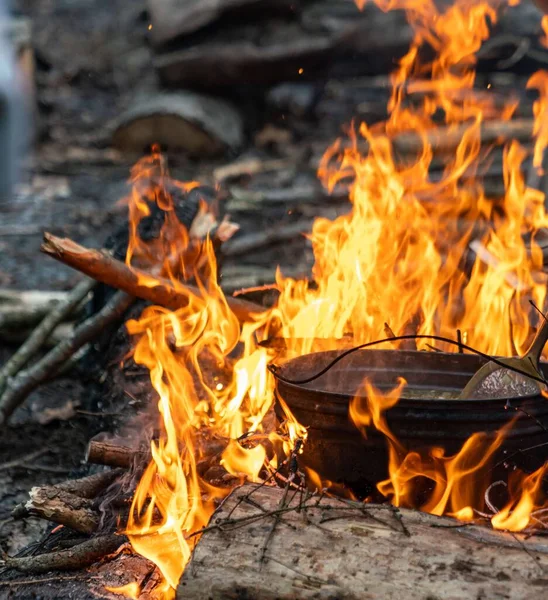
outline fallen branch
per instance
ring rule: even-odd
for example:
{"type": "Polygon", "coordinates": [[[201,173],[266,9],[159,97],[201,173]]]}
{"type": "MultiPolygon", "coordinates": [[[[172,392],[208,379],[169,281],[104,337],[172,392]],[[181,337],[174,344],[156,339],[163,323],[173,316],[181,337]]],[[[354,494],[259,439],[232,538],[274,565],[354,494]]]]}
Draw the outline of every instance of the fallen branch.
{"type": "Polygon", "coordinates": [[[26,455],[18,457],[14,459],[0,464],[0,471],[2,471],[20,467],[26,468],[29,461],[33,461],[40,457],[49,452],[48,448],[41,448],[26,455]]]}
{"type": "Polygon", "coordinates": [[[297,206],[304,204],[312,204],[317,205],[319,201],[325,204],[348,202],[348,186],[340,185],[335,186],[333,190],[327,191],[318,181],[311,184],[285,188],[266,190],[248,190],[235,186],[230,188],[231,197],[227,203],[227,210],[234,211],[264,211],[266,205],[282,207],[297,206]]]}
{"type": "Polygon", "coordinates": [[[59,302],[51,312],[42,321],[26,341],[5,364],[0,371],[0,392],[4,389],[7,379],[15,375],[37,352],[55,329],[66,317],[70,315],[81,302],[98,283],[92,279],[86,279],[77,285],[63,302],[59,302]]]}
{"type": "Polygon", "coordinates": [[[70,549],[35,556],[19,557],[6,557],[0,561],[0,565],[27,573],[45,573],[52,570],[74,570],[86,567],[106,556],[113,553],[123,544],[127,542],[125,536],[111,534],[90,539],[70,549]]]}
{"type": "Polygon", "coordinates": [[[66,526],[81,533],[91,534],[98,530],[100,522],[100,516],[93,508],[93,503],[91,499],[82,498],[54,486],[34,487],[29,492],[29,500],[15,507],[12,513],[13,518],[18,519],[33,516],[66,526]]]}
{"type": "Polygon", "coordinates": [[[121,318],[124,313],[133,302],[133,298],[122,292],[117,292],[103,308],[76,328],[70,338],[62,342],[31,367],[21,372],[15,377],[7,381],[5,390],[0,399],[0,426],[4,425],[13,412],[33,390],[50,377],[51,373],[57,371],[76,351],[96,337],[108,324],[121,318]]]}
{"type": "MultiPolygon", "coordinates": [[[[191,296],[201,297],[201,291],[196,287],[189,284],[180,284],[176,286],[168,280],[150,274],[140,269],[129,266],[104,252],[83,247],[68,239],[61,239],[46,232],[41,248],[43,252],[97,280],[132,295],[171,309],[177,309],[187,305],[191,296]]],[[[227,303],[234,314],[241,322],[250,320],[252,315],[262,312],[262,308],[256,304],[236,298],[226,297],[227,303]]]]}

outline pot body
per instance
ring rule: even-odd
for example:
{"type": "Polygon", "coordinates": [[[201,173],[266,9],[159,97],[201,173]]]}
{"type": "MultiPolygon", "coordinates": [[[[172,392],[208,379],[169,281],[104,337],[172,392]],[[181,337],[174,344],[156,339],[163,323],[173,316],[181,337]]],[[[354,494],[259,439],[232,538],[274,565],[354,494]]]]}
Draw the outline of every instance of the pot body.
{"type": "MultiPolygon", "coordinates": [[[[495,439],[498,429],[515,420],[493,460],[492,479],[500,478],[502,468],[516,466],[531,473],[548,459],[548,400],[541,395],[517,398],[503,397],[487,400],[460,400],[456,398],[469,379],[486,361],[476,355],[392,350],[360,350],[342,359],[318,379],[303,385],[291,384],[277,380],[276,392],[287,404],[300,423],[308,427],[308,438],[303,455],[304,464],[318,472],[323,479],[349,484],[356,489],[367,491],[388,476],[387,438],[372,427],[367,427],[365,439],[349,418],[349,404],[355,395],[364,395],[362,382],[366,378],[382,391],[392,390],[401,376],[408,382],[397,404],[384,413],[389,428],[404,448],[402,455],[414,450],[426,456],[432,447],[444,448],[446,457],[457,453],[471,434],[485,432],[485,448],[495,439]],[[533,450],[525,450],[544,443],[533,450]]],[[[291,360],[281,366],[280,373],[284,378],[295,380],[304,379],[320,371],[342,352],[336,350],[305,355],[291,360]]],[[[544,373],[548,373],[548,365],[543,364],[544,373]]]]}

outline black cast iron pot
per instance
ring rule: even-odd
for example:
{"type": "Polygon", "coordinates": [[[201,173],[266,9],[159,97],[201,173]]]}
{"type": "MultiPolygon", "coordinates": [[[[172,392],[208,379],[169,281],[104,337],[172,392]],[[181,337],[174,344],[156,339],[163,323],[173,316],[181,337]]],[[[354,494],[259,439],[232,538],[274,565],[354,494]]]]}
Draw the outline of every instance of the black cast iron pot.
{"type": "MultiPolygon", "coordinates": [[[[515,422],[493,460],[493,479],[500,477],[500,467],[518,467],[531,473],[548,459],[548,399],[539,394],[520,397],[507,397],[485,400],[461,400],[456,397],[473,374],[485,363],[485,359],[474,355],[428,352],[365,349],[349,354],[320,377],[307,384],[291,384],[277,379],[276,392],[287,404],[299,422],[308,427],[309,437],[304,449],[303,462],[326,479],[351,485],[356,489],[364,490],[387,477],[387,444],[384,435],[368,427],[366,440],[348,417],[350,400],[362,389],[362,381],[367,377],[377,388],[386,391],[395,387],[400,376],[407,381],[399,402],[385,413],[389,427],[407,451],[427,452],[434,446],[444,448],[446,455],[454,455],[474,432],[486,432],[489,439],[494,439],[497,431],[511,420],[515,422]]],[[[342,351],[325,351],[306,355],[290,360],[281,366],[278,372],[284,379],[301,380],[318,373],[342,351]]],[[[540,363],[544,374],[548,375],[548,363],[540,363]]]]}

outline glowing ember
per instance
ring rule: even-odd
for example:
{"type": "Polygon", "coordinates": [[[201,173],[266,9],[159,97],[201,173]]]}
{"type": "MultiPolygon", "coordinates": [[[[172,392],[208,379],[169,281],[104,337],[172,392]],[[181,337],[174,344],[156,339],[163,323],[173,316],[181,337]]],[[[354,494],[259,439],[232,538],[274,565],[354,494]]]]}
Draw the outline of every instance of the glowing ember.
{"type": "MultiPolygon", "coordinates": [[[[135,550],[157,564],[165,578],[165,597],[172,595],[194,546],[217,504],[232,489],[230,485],[213,485],[202,477],[198,463],[208,457],[207,442],[224,440],[220,464],[232,479],[261,480],[306,432],[282,405],[287,417],[284,435],[272,431],[273,380],[267,369],[270,354],[255,341],[274,332],[284,336],[293,354],[308,353],[312,338],[349,339],[358,344],[385,337],[385,322],[394,333],[439,334],[450,338],[460,328],[467,343],[486,353],[504,355],[524,352],[531,338],[529,299],[544,307],[546,286],[541,248],[535,243],[535,232],[548,225],[543,194],[526,186],[520,168],[528,152],[514,140],[504,147],[504,197],[493,201],[485,197],[477,169],[486,152],[480,143],[486,119],[509,120],[516,109],[515,101],[498,108],[489,96],[473,94],[475,54],[487,37],[502,2],[459,1],[442,11],[430,0],[375,0],[381,10],[405,9],[417,36],[392,78],[393,89],[387,121],[370,128],[362,124],[349,149],[337,142],[324,156],[319,174],[328,187],[348,181],[352,212],[333,221],[317,218],[310,236],[315,256],[314,283],[277,276],[278,305],[242,326],[232,313],[218,284],[213,243],[185,230],[174,217],[167,184],[185,192],[197,185],[171,181],[158,152],[136,166],[133,176],[135,191],[130,201],[131,237],[127,262],[153,266],[177,285],[179,280],[195,278],[202,296],[189,295],[188,305],[175,312],[152,306],[126,327],[137,338],[134,359],[148,368],[158,399],[160,437],[151,443],[152,459],[138,485],[126,531],[135,550]],[[148,202],[157,202],[168,213],[161,237],[145,244],[138,236],[139,222],[149,214],[148,202]],[[469,272],[464,270],[463,256],[480,231],[482,253],[469,272]],[[444,157],[443,178],[432,182],[428,171],[436,152],[444,157]],[[435,59],[422,60],[420,48],[426,43],[436,52],[435,59]],[[416,148],[415,156],[397,157],[402,148],[416,148]],[[365,155],[358,150],[358,141],[369,146],[365,155]]],[[[432,448],[427,456],[407,452],[388,428],[383,413],[398,401],[404,382],[394,391],[384,395],[365,382],[366,398],[356,398],[350,408],[350,418],[362,432],[373,426],[386,436],[390,458],[388,478],[377,486],[393,503],[468,520],[487,513],[494,527],[518,531],[534,524],[545,501],[540,491],[543,469],[531,475],[514,474],[507,487],[508,504],[498,512],[485,513],[489,465],[509,426],[500,430],[493,442],[480,432],[470,437],[456,455],[447,457],[442,448],[432,448]],[[432,489],[425,501],[417,501],[417,489],[427,479],[432,489]]],[[[537,72],[528,84],[541,92],[535,107],[535,165],[539,168],[548,137],[545,124],[546,74],[537,72]]],[[[201,207],[201,225],[211,226],[217,218],[205,201],[201,207]]],[[[427,341],[417,341],[417,349],[428,350],[427,341]]],[[[444,351],[455,351],[454,346],[439,344],[444,351]]]]}

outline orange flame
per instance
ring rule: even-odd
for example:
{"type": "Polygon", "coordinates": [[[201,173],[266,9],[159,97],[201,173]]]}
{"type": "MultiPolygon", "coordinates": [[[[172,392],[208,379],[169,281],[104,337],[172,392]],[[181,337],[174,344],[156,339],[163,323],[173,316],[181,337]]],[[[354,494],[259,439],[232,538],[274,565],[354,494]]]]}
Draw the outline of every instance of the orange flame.
{"type": "Polygon", "coordinates": [[[109,592],[124,596],[133,600],[138,600],[140,593],[140,587],[138,583],[134,582],[131,582],[127,584],[119,587],[113,587],[105,586],[105,589],[109,592]]]}
{"type": "MultiPolygon", "coordinates": [[[[170,180],[163,157],[156,151],[137,165],[132,174],[133,192],[129,202],[131,225],[127,262],[145,266],[181,285],[180,280],[196,279],[201,295],[188,294],[188,305],[174,312],[151,306],[126,326],[136,338],[134,360],[147,367],[158,398],[159,438],[151,441],[152,459],[138,485],[126,531],[134,548],[159,566],[165,578],[165,595],[172,594],[203,528],[219,502],[230,490],[230,479],[262,480],[278,459],[255,435],[287,453],[307,433],[281,401],[287,435],[280,437],[268,424],[274,398],[267,351],[257,345],[255,337],[282,334],[292,354],[309,353],[314,338],[362,343],[385,337],[385,322],[396,333],[436,334],[451,338],[459,328],[469,344],[489,354],[508,355],[523,352],[531,338],[529,298],[544,307],[546,292],[542,250],[535,240],[538,230],[548,226],[543,194],[526,186],[521,169],[528,152],[517,142],[487,136],[489,119],[510,120],[517,106],[513,100],[498,106],[489,95],[474,93],[476,53],[487,38],[503,1],[458,0],[442,10],[431,0],[374,0],[382,10],[404,9],[417,35],[392,77],[393,88],[387,121],[370,127],[363,124],[350,134],[349,146],[338,140],[324,155],[318,174],[328,188],[346,183],[353,211],[332,221],[318,217],[310,235],[314,253],[313,283],[277,275],[278,304],[242,326],[233,315],[218,284],[214,247],[207,233],[218,217],[204,200],[199,211],[205,226],[189,231],[178,221],[171,192],[184,194],[198,186],[170,180]],[[503,144],[504,196],[489,198],[482,184],[483,165],[488,163],[492,147],[503,144]],[[160,236],[145,242],[139,235],[139,226],[155,205],[166,213],[160,236]],[[212,457],[211,444],[216,441],[217,464],[226,473],[215,486],[204,477],[200,465],[212,457]],[[470,268],[463,263],[471,245],[477,257],[470,268]],[[434,59],[424,59],[423,45],[434,50],[434,59]]],[[[372,425],[386,436],[389,456],[389,476],[378,489],[394,503],[469,520],[485,509],[484,487],[489,486],[489,466],[510,425],[491,436],[478,431],[451,457],[441,448],[408,453],[388,427],[383,413],[397,402],[406,382],[401,381],[397,388],[385,396],[366,382],[365,391],[351,402],[349,417],[363,433],[372,425]],[[416,490],[427,481],[429,492],[425,500],[416,490]]],[[[494,527],[521,530],[532,523],[543,502],[540,486],[543,471],[530,475],[516,474],[508,488],[508,503],[490,519],[494,527]]],[[[545,129],[546,76],[542,72],[531,77],[528,85],[541,91],[535,107],[535,165],[539,168],[548,135],[545,129]]],[[[454,345],[439,343],[441,350],[454,351],[454,345]]],[[[417,349],[428,350],[426,342],[418,341],[417,349]]]]}

